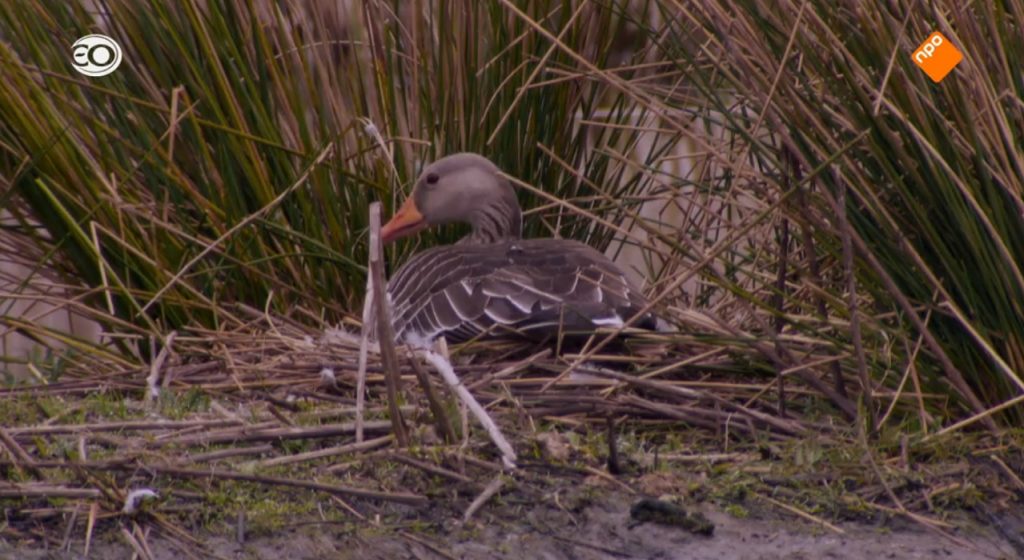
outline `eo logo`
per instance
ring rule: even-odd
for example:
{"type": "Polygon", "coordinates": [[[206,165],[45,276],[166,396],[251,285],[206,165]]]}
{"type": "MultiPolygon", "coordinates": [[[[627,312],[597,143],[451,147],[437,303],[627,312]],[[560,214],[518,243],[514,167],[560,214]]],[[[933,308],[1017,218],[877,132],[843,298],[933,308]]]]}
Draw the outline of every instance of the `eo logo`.
{"type": "Polygon", "coordinates": [[[92,34],[79,38],[73,45],[72,51],[73,57],[72,63],[77,71],[87,76],[98,77],[107,75],[115,71],[119,66],[122,60],[122,51],[118,44],[111,38],[101,34],[92,34]]]}
{"type": "Polygon", "coordinates": [[[913,53],[912,57],[915,63],[935,82],[939,82],[963,60],[963,54],[946,38],[941,33],[936,31],[913,53]]]}

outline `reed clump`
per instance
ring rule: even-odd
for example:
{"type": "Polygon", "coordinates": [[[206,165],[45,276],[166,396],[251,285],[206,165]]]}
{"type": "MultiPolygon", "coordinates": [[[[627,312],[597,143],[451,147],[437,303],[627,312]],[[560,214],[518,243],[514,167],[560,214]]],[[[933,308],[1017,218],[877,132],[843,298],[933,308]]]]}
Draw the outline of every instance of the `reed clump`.
{"type": "MultiPolygon", "coordinates": [[[[1021,13],[1014,3],[900,3],[724,1],[581,2],[358,1],[313,7],[271,2],[34,2],[14,0],[0,15],[0,251],[21,272],[0,271],[0,326],[40,344],[37,354],[2,358],[30,372],[5,386],[4,469],[17,475],[18,508],[115,519],[141,469],[162,481],[212,478],[211,460],[232,465],[218,483],[304,489],[341,500],[417,507],[430,490],[368,468],[341,482],[332,465],[392,465],[463,484],[475,496],[487,488],[495,458],[438,385],[443,403],[425,402],[419,377],[402,355],[402,392],[386,403],[378,360],[371,358],[365,438],[350,433],[358,353],[345,334],[361,327],[371,202],[393,211],[424,163],[452,151],[480,151],[520,181],[528,234],[582,239],[626,262],[673,331],[647,336],[648,353],[603,355],[600,338],[579,355],[545,355],[541,349],[489,342],[454,349],[456,372],[520,445],[537,449],[534,434],[554,427],[587,441],[606,436],[608,421],[670,456],[699,443],[698,460],[769,461],[781,449],[801,467],[861,477],[872,490],[855,498],[858,509],[913,517],[936,512],[934,500],[909,498],[913,485],[893,482],[923,457],[986,456],[987,488],[1017,488],[1021,458],[1010,451],[1024,403],[1024,244],[1024,122],[1021,13]],[[93,31],[111,35],[125,51],[121,69],[99,80],[77,75],[68,62],[71,43],[93,31]],[[939,85],[914,65],[909,53],[936,28],[968,55],[939,85]],[[87,339],[40,323],[25,307],[69,311],[101,324],[103,336],[87,339]],[[397,447],[389,431],[395,407],[410,420],[411,446],[397,447]]],[[[393,264],[427,244],[451,242],[464,232],[453,226],[388,250],[393,264]]],[[[972,505],[978,498],[966,485],[938,493],[972,505]]],[[[577,457],[607,477],[595,450],[577,457]]],[[[950,478],[927,472],[923,484],[944,488],[950,478]]],[[[177,522],[155,514],[155,522],[180,538],[177,522]]]]}

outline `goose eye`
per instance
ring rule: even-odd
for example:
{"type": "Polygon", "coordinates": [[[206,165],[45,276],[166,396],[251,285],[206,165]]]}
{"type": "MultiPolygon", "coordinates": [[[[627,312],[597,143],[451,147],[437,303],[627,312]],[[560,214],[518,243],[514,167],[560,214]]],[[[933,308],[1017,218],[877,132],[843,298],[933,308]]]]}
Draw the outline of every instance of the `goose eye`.
{"type": "Polygon", "coordinates": [[[426,183],[430,185],[433,185],[437,183],[439,179],[438,175],[435,173],[431,173],[426,176],[426,183]]]}

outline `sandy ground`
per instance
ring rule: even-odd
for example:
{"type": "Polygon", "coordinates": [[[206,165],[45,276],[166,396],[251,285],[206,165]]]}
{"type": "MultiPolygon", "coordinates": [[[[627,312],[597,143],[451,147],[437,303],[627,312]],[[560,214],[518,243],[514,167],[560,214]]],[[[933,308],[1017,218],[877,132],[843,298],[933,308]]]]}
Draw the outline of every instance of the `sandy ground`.
{"type": "MultiPolygon", "coordinates": [[[[444,529],[421,532],[407,531],[411,538],[390,530],[371,530],[354,536],[349,529],[333,525],[311,525],[252,538],[241,544],[222,536],[206,536],[207,552],[195,551],[199,557],[264,560],[438,558],[483,559],[568,559],[591,560],[616,559],[765,560],[836,559],[863,560],[902,559],[945,559],[968,560],[1021,558],[1022,551],[987,527],[969,523],[950,538],[904,522],[891,520],[879,527],[857,524],[840,524],[841,534],[799,519],[738,519],[705,505],[699,509],[716,525],[714,536],[695,535],[681,528],[650,523],[636,524],[630,516],[631,497],[611,494],[574,513],[543,505],[515,511],[483,511],[469,526],[448,522],[444,529]]],[[[52,551],[0,548],[0,559],[81,559],[82,542],[72,542],[71,551],[52,551]]],[[[120,541],[94,543],[90,558],[115,559],[132,557],[130,549],[120,541]]],[[[164,539],[148,539],[156,560],[183,558],[183,554],[164,539]]]]}

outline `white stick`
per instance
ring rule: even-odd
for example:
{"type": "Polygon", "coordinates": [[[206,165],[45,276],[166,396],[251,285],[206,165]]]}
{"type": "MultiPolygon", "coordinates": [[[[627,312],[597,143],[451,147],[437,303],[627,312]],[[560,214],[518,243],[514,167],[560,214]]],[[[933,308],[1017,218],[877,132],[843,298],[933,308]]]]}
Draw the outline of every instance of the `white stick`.
{"type": "Polygon", "coordinates": [[[501,452],[503,463],[506,469],[515,469],[516,452],[487,413],[457,377],[449,361],[439,354],[431,350],[427,349],[422,351],[424,357],[441,375],[447,384],[470,410],[485,429],[492,440],[501,452]]]}
{"type": "Polygon", "coordinates": [[[151,364],[150,369],[150,373],[147,379],[148,390],[147,395],[148,400],[153,401],[159,397],[160,373],[164,363],[170,354],[172,345],[177,333],[173,331],[168,335],[163,342],[163,347],[151,364]]]}
{"type": "Polygon", "coordinates": [[[122,513],[130,515],[136,513],[143,502],[147,500],[159,498],[158,493],[150,488],[143,488],[130,491],[126,497],[125,502],[122,509],[122,513]]]}
{"type": "Polygon", "coordinates": [[[368,342],[372,315],[374,291],[373,278],[367,266],[367,275],[366,294],[362,316],[362,329],[359,348],[355,414],[355,434],[356,442],[362,442],[364,438],[363,428],[364,418],[365,394],[368,354],[368,342]]]}

